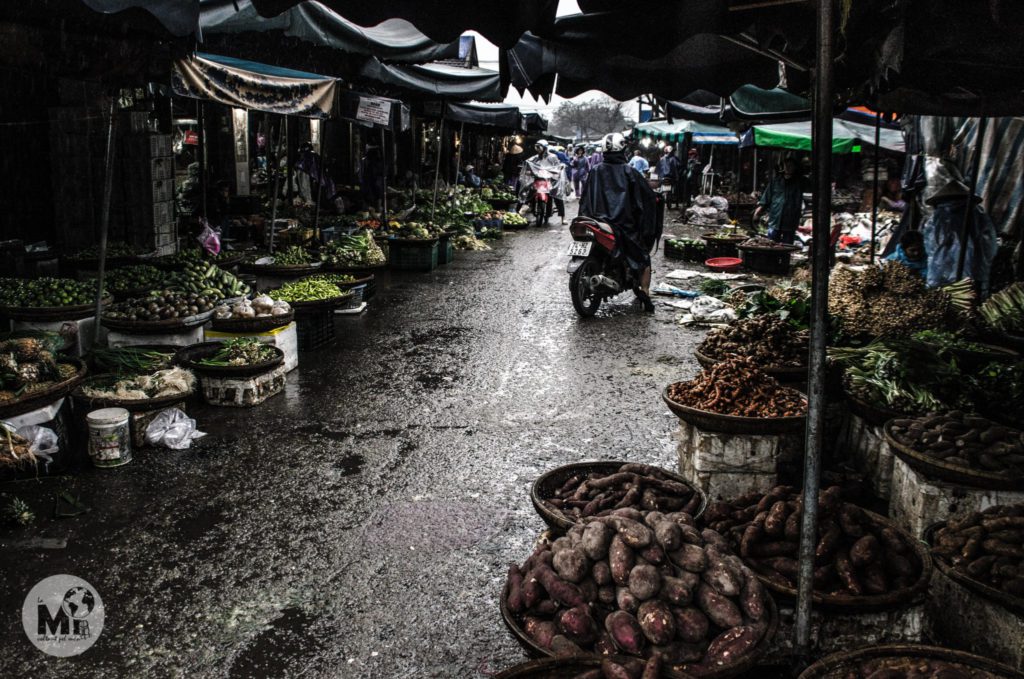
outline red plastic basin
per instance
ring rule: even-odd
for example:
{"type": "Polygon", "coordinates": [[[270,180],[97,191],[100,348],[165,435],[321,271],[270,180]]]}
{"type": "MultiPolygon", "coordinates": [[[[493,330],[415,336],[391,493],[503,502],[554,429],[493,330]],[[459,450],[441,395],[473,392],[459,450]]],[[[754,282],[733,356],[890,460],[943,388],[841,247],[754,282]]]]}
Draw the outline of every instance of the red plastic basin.
{"type": "Polygon", "coordinates": [[[705,264],[708,268],[718,272],[735,272],[742,266],[742,259],[730,257],[720,257],[706,260],[705,264]]]}

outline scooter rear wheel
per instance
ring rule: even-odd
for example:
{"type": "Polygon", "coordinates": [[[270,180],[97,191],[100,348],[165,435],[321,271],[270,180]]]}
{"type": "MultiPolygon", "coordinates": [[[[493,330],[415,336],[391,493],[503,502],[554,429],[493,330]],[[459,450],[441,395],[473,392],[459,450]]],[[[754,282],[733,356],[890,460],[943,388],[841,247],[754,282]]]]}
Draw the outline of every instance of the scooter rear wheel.
{"type": "Polygon", "coordinates": [[[587,258],[571,276],[569,285],[572,302],[576,311],[580,316],[585,318],[594,316],[598,310],[602,301],[601,296],[591,289],[588,283],[590,277],[599,273],[599,266],[596,260],[587,258]]]}

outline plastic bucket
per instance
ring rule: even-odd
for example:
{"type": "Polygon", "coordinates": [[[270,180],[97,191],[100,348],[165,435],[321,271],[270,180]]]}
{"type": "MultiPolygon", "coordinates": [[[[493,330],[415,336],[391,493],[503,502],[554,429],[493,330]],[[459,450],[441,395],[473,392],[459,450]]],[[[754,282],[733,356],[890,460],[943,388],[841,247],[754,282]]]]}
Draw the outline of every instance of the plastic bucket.
{"type": "Polygon", "coordinates": [[[121,466],[131,461],[132,455],[129,422],[130,412],[123,408],[105,408],[89,412],[86,416],[88,431],[88,451],[94,465],[101,468],[121,466]]]}

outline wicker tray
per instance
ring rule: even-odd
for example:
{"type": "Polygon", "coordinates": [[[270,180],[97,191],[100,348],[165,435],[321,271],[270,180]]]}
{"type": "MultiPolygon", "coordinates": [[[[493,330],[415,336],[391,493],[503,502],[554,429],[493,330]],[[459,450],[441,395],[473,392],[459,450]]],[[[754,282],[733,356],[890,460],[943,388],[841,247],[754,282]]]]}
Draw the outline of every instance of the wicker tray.
{"type": "Polygon", "coordinates": [[[702,430],[735,434],[764,435],[774,435],[796,433],[803,431],[806,423],[806,415],[794,417],[764,418],[743,417],[719,414],[693,408],[674,402],[668,395],[668,386],[662,393],[663,399],[673,413],[682,420],[702,430]]]}
{"type": "Polygon", "coordinates": [[[389,263],[385,262],[384,263],[372,266],[358,267],[335,265],[329,265],[325,263],[321,271],[326,273],[349,274],[355,275],[364,274],[372,275],[376,272],[387,268],[389,263]]]}
{"type": "Polygon", "coordinates": [[[241,264],[241,270],[260,275],[286,277],[299,277],[320,272],[322,264],[322,262],[314,262],[309,264],[301,265],[280,266],[276,265],[258,265],[250,263],[245,263],[241,264]]]}
{"type": "MultiPolygon", "coordinates": [[[[933,559],[935,566],[942,575],[987,599],[1013,612],[1019,616],[1024,617],[1024,598],[1015,596],[986,584],[954,568],[941,557],[937,555],[933,559]]],[[[929,547],[933,546],[935,535],[939,529],[945,527],[946,522],[939,522],[925,529],[923,537],[929,547]]]]}
{"type": "MultiPolygon", "coordinates": [[[[763,367],[759,370],[781,382],[803,382],[807,381],[808,375],[808,367],[804,366],[792,367],[789,366],[785,367],[763,367]]],[[[694,354],[698,362],[703,368],[708,369],[721,361],[721,359],[715,359],[694,349],[694,354]]]]}
{"type": "MultiPolygon", "coordinates": [[[[95,315],[95,301],[87,304],[55,307],[0,307],[0,316],[17,321],[33,321],[44,322],[82,320],[95,315]]],[[[101,300],[104,306],[113,302],[113,297],[108,295],[101,300]]]]}
{"type": "Polygon", "coordinates": [[[743,245],[742,241],[736,245],[738,250],[743,251],[774,253],[796,252],[801,250],[802,246],[781,244],[775,247],[761,246],[749,246],[743,245]]]}
{"type": "Polygon", "coordinates": [[[971,668],[984,671],[1004,679],[1024,679],[1024,674],[988,658],[950,649],[913,644],[893,644],[889,645],[874,645],[861,649],[833,654],[814,663],[799,675],[799,679],[844,679],[863,662],[874,659],[887,657],[900,658],[918,658],[959,663],[971,668]]]}
{"type": "Polygon", "coordinates": [[[993,490],[1018,490],[1024,487],[1024,476],[1013,476],[984,470],[962,467],[922,453],[907,445],[902,443],[891,432],[893,422],[889,420],[883,427],[884,438],[897,455],[915,470],[933,478],[953,484],[993,490]]]}
{"type": "Polygon", "coordinates": [[[131,412],[140,412],[160,409],[188,399],[195,393],[195,389],[180,394],[148,399],[123,399],[86,396],[83,392],[84,388],[96,384],[111,383],[118,379],[113,374],[88,378],[75,388],[71,395],[77,409],[84,413],[97,409],[116,407],[125,409],[131,412]]]}
{"type": "Polygon", "coordinates": [[[294,320],[295,314],[294,310],[283,315],[249,318],[237,318],[219,319],[215,317],[211,319],[211,330],[223,332],[240,334],[247,333],[264,333],[289,324],[294,320]]]}
{"type": "MultiPolygon", "coordinates": [[[[706,679],[724,679],[738,676],[755,666],[759,658],[767,651],[778,628],[778,611],[774,600],[770,595],[765,597],[768,625],[760,641],[753,647],[749,653],[735,660],[732,664],[714,668],[708,668],[691,665],[664,666],[662,676],[677,678],[691,676],[706,679]]],[[[535,643],[526,633],[507,605],[508,591],[508,581],[502,589],[499,604],[502,617],[506,625],[526,652],[533,658],[552,657],[553,653],[535,643]]]]}
{"type": "Polygon", "coordinates": [[[199,361],[214,354],[224,346],[222,342],[206,342],[193,345],[181,350],[178,355],[178,359],[183,365],[197,373],[213,378],[249,377],[264,374],[271,371],[284,361],[284,352],[277,347],[266,345],[274,351],[276,357],[258,364],[238,366],[210,366],[202,365],[199,361]]]}
{"type": "Polygon", "coordinates": [[[88,370],[87,366],[81,360],[74,358],[61,357],[58,363],[64,363],[73,365],[77,371],[75,375],[61,382],[55,383],[43,389],[25,395],[12,401],[0,403],[0,418],[15,417],[44,407],[66,396],[86,377],[88,370]]]}
{"type": "Polygon", "coordinates": [[[861,400],[856,396],[852,394],[844,387],[844,391],[850,411],[872,425],[881,427],[887,422],[892,419],[910,417],[914,415],[909,415],[886,408],[882,408],[865,402],[861,400]]]}
{"type": "MultiPolygon", "coordinates": [[[[548,507],[543,501],[553,496],[555,491],[559,488],[571,477],[577,474],[599,473],[607,475],[614,473],[626,462],[623,461],[592,461],[565,465],[547,472],[539,477],[531,486],[530,497],[535,509],[548,526],[554,531],[565,534],[576,522],[559,510],[548,507]]],[[[708,501],[706,494],[684,478],[667,470],[658,469],[668,479],[686,485],[699,497],[697,508],[693,514],[695,519],[701,516],[707,507],[708,501]]]]}
{"type": "MultiPolygon", "coordinates": [[[[574,679],[587,671],[600,668],[603,656],[590,655],[573,657],[557,657],[534,660],[509,668],[495,675],[495,679],[574,679]]],[[[669,670],[660,674],[660,679],[689,679],[693,676],[669,670]]],[[[611,661],[623,661],[627,656],[608,656],[611,661]]]]}
{"type": "MultiPolygon", "coordinates": [[[[898,528],[886,518],[861,508],[862,512],[876,525],[883,525],[896,531],[916,558],[921,567],[921,571],[916,581],[909,587],[884,594],[859,596],[825,594],[812,591],[812,600],[814,604],[833,611],[861,612],[890,610],[894,607],[913,602],[926,593],[933,569],[933,564],[928,547],[898,528]]],[[[763,576],[754,564],[746,564],[756,573],[764,585],[783,601],[795,601],[797,596],[796,586],[784,586],[776,580],[763,576]]]]}
{"type": "Polygon", "coordinates": [[[706,241],[715,243],[726,244],[734,246],[748,239],[749,236],[742,235],[724,236],[711,233],[706,233],[701,235],[701,238],[706,241]]]}
{"type": "Polygon", "coordinates": [[[127,334],[167,334],[188,331],[204,324],[212,317],[214,310],[209,311],[185,318],[164,319],[159,321],[131,321],[101,317],[101,324],[110,330],[127,334]]]}

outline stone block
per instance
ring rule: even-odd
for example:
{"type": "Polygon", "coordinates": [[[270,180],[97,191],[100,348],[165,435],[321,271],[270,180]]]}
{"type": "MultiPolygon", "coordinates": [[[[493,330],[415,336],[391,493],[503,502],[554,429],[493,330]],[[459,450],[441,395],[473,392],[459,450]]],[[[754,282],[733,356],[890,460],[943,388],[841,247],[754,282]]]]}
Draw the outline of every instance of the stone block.
{"type": "Polygon", "coordinates": [[[857,468],[864,473],[874,495],[880,500],[888,501],[891,494],[893,467],[895,455],[885,440],[881,426],[872,425],[853,413],[848,412],[844,426],[840,434],[840,447],[857,468]]]}

